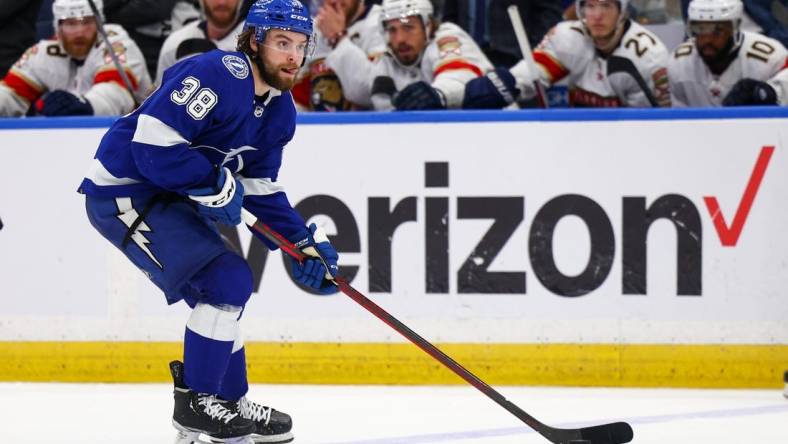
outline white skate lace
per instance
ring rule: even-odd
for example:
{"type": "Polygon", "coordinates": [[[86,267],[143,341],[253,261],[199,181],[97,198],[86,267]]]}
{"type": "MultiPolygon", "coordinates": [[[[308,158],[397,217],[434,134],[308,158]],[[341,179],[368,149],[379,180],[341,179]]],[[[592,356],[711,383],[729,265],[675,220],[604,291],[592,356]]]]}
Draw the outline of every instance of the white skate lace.
{"type": "Polygon", "coordinates": [[[272,408],[263,406],[248,400],[245,396],[239,400],[239,411],[242,417],[247,419],[251,419],[255,421],[265,420],[264,425],[268,425],[271,416],[272,408]]]}
{"type": "Polygon", "coordinates": [[[238,415],[220,404],[215,397],[206,395],[198,398],[198,404],[204,407],[204,413],[208,415],[213,419],[217,419],[222,421],[226,424],[238,415]]]}

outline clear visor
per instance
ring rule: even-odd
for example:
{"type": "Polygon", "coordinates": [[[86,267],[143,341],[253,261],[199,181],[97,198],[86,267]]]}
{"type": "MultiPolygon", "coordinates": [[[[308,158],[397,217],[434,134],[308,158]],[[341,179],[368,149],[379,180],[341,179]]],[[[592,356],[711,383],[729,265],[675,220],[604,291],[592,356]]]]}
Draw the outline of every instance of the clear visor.
{"type": "MultiPolygon", "coordinates": [[[[315,34],[307,35],[307,41],[303,43],[297,43],[291,40],[285,39],[272,39],[275,41],[266,43],[267,39],[267,35],[271,30],[280,29],[287,31],[292,29],[265,27],[258,27],[255,31],[255,38],[259,44],[266,47],[280,52],[296,54],[298,53],[303,54],[305,59],[311,57],[315,50],[315,34]]],[[[302,33],[299,31],[293,31],[296,32],[302,33]]]]}
{"type": "Polygon", "coordinates": [[[596,11],[609,12],[618,11],[619,7],[618,1],[614,0],[585,0],[579,2],[579,8],[577,11],[578,17],[583,18],[590,12],[592,13],[596,11]]]}
{"type": "Polygon", "coordinates": [[[718,37],[731,34],[733,31],[733,23],[729,22],[703,22],[691,21],[688,25],[688,33],[691,37],[704,36],[711,36],[718,37]]]}
{"type": "Polygon", "coordinates": [[[61,19],[57,22],[60,29],[67,32],[77,30],[82,28],[96,25],[96,21],[94,16],[77,17],[76,19],[75,17],[61,19]]]}

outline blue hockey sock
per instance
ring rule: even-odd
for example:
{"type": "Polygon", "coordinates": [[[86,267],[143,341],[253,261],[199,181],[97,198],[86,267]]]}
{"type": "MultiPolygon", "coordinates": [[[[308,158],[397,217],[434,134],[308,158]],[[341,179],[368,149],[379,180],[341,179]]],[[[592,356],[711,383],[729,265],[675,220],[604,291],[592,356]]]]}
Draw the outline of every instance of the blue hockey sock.
{"type": "Polygon", "coordinates": [[[218,307],[207,304],[197,303],[187,324],[184,341],[184,380],[187,386],[193,390],[201,393],[218,394],[220,390],[231,359],[233,344],[238,335],[238,319],[241,309],[237,307],[226,306],[218,307]]]}
{"type": "Polygon", "coordinates": [[[242,345],[240,349],[232,353],[227,370],[221,384],[219,395],[223,399],[235,401],[244,396],[248,391],[248,383],[246,370],[245,349],[242,345]]]}

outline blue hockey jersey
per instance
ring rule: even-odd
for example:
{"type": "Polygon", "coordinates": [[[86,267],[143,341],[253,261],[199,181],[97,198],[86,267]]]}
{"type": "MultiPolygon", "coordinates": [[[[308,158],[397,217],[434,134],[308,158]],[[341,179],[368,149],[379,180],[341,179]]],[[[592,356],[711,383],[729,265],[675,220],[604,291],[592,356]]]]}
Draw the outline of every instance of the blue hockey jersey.
{"type": "Polygon", "coordinates": [[[304,220],[292,207],[277,179],[284,147],[293,138],[296,113],[291,94],[272,89],[263,97],[255,97],[251,63],[244,53],[215,50],[183,61],[166,70],[161,85],[138,109],[116,121],[102,139],[89,171],[79,188],[79,192],[98,197],[135,197],[169,191],[184,194],[190,189],[214,186],[217,180],[217,166],[228,167],[244,187],[244,206],[264,222],[287,237],[304,229],[304,220]]]}

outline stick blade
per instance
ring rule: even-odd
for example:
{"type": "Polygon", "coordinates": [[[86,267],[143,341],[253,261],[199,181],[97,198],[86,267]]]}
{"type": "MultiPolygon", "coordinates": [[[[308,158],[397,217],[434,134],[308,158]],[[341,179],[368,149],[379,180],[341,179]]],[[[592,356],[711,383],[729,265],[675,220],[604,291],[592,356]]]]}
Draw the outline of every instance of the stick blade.
{"type": "Polygon", "coordinates": [[[625,422],[618,422],[614,423],[588,427],[580,429],[580,433],[583,440],[587,440],[594,444],[622,444],[630,442],[633,438],[633,431],[630,425],[625,422]]]}

